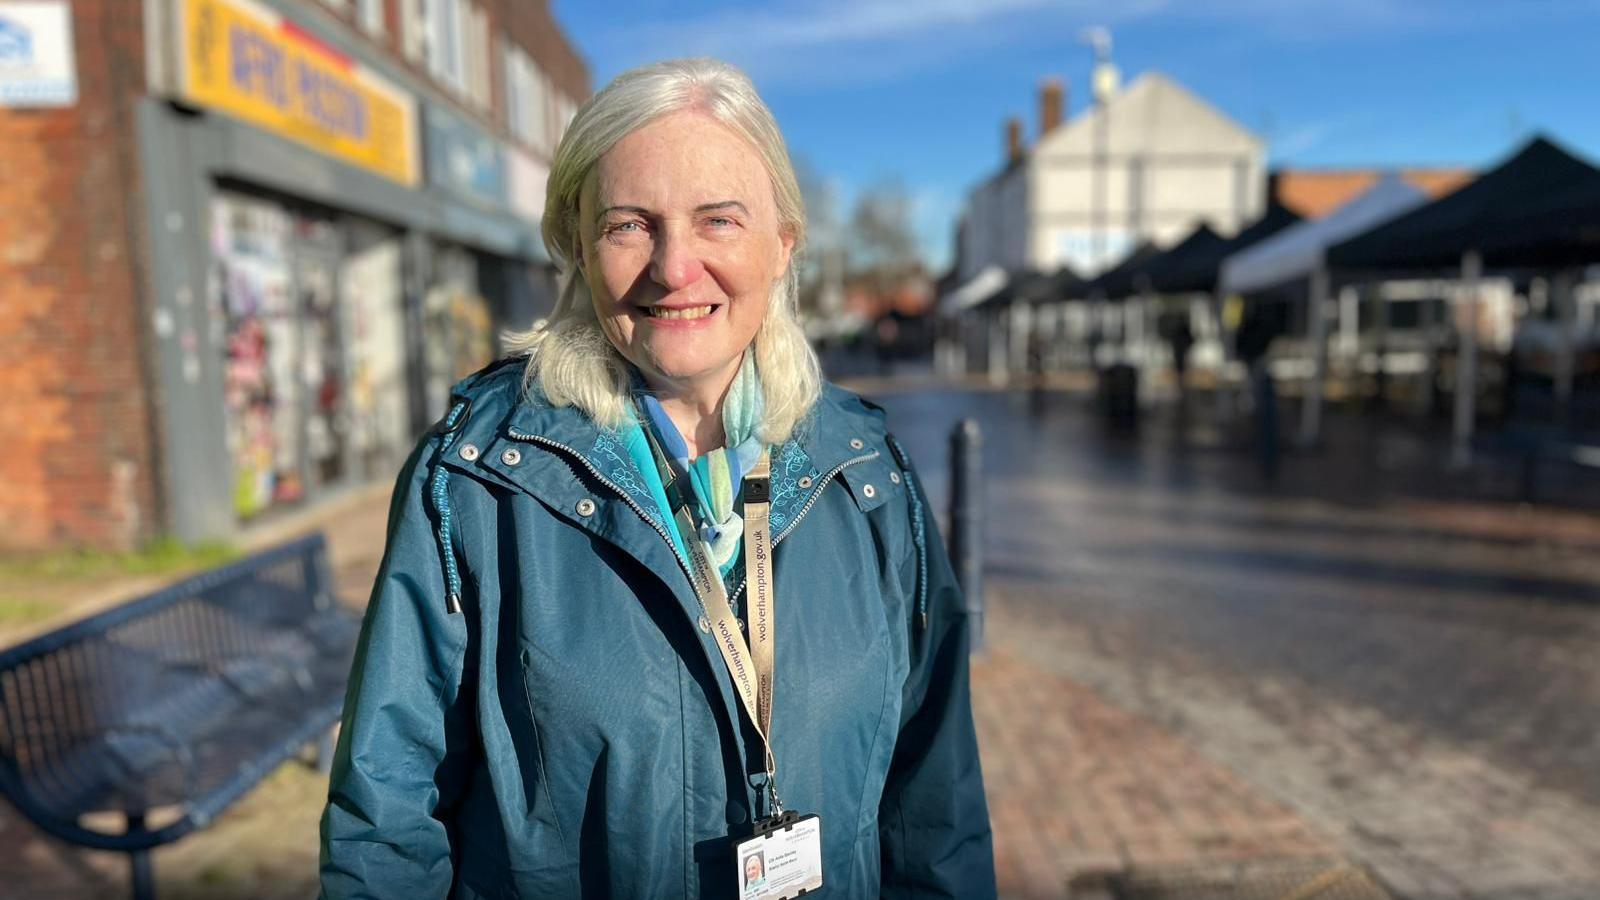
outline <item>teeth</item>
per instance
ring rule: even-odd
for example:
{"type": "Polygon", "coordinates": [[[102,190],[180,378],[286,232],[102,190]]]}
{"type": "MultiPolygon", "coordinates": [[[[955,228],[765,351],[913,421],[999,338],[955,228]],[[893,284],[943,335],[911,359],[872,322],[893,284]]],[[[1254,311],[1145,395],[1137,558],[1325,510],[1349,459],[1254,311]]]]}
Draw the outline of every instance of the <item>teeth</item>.
{"type": "Polygon", "coordinates": [[[709,305],[707,306],[678,309],[669,309],[661,307],[652,307],[647,309],[647,313],[652,317],[671,319],[697,319],[709,315],[715,307],[709,305]]]}

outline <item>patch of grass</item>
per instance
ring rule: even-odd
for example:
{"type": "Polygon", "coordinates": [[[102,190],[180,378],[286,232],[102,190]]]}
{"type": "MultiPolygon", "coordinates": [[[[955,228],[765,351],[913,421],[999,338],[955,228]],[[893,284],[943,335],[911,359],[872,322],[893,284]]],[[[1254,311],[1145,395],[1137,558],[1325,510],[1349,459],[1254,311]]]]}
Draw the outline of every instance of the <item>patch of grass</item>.
{"type": "Polygon", "coordinates": [[[209,568],[233,560],[241,554],[238,548],[228,542],[210,541],[189,545],[170,537],[155,540],[138,550],[130,552],[108,552],[89,549],[66,550],[0,558],[0,579],[34,579],[67,580],[124,576],[164,574],[195,568],[209,568]]]}
{"type": "Polygon", "coordinates": [[[62,610],[59,604],[43,600],[0,595],[0,627],[21,626],[29,625],[45,620],[62,610]]]}

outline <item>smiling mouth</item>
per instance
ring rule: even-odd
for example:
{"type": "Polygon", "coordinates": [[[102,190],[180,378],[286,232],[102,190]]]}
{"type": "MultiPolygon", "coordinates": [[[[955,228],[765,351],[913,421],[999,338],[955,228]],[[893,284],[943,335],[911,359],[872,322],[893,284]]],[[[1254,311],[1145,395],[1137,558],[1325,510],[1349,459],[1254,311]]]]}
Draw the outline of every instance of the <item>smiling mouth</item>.
{"type": "Polygon", "coordinates": [[[715,311],[716,305],[676,308],[669,308],[658,306],[643,308],[644,315],[651,318],[688,320],[703,318],[715,311]]]}

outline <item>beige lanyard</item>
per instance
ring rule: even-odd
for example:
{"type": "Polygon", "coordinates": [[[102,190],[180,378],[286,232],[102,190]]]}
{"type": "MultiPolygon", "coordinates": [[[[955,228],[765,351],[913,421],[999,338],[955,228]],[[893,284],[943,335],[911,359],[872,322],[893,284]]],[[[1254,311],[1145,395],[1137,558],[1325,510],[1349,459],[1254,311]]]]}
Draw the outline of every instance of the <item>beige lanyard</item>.
{"type": "Polygon", "coordinates": [[[748,645],[735,617],[718,567],[713,563],[686,504],[680,504],[675,516],[690,557],[695,590],[709,619],[713,635],[745,709],[764,744],[767,784],[775,814],[783,812],[775,787],[776,764],[770,737],[774,679],[775,618],[769,523],[770,490],[770,455],[765,448],[751,470],[743,476],[743,533],[747,595],[749,599],[749,640],[748,645]]]}

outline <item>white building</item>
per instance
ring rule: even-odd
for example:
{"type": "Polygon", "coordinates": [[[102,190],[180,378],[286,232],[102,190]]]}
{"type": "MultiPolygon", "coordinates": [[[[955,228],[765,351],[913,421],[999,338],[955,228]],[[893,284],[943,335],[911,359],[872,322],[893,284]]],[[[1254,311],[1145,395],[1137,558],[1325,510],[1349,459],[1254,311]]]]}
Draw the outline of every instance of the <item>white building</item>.
{"type": "Polygon", "coordinates": [[[1040,95],[1040,135],[1032,148],[1022,147],[1019,122],[1008,123],[1008,156],[1002,169],[972,190],[962,217],[957,266],[963,283],[988,267],[1053,271],[1066,264],[1082,275],[1092,275],[1110,266],[1145,239],[1170,247],[1202,222],[1228,237],[1258,217],[1265,208],[1267,189],[1264,141],[1161,73],[1147,72],[1120,90],[1106,65],[1098,77],[1105,100],[1063,123],[1064,97],[1059,82],[1047,82],[1040,95]]]}

